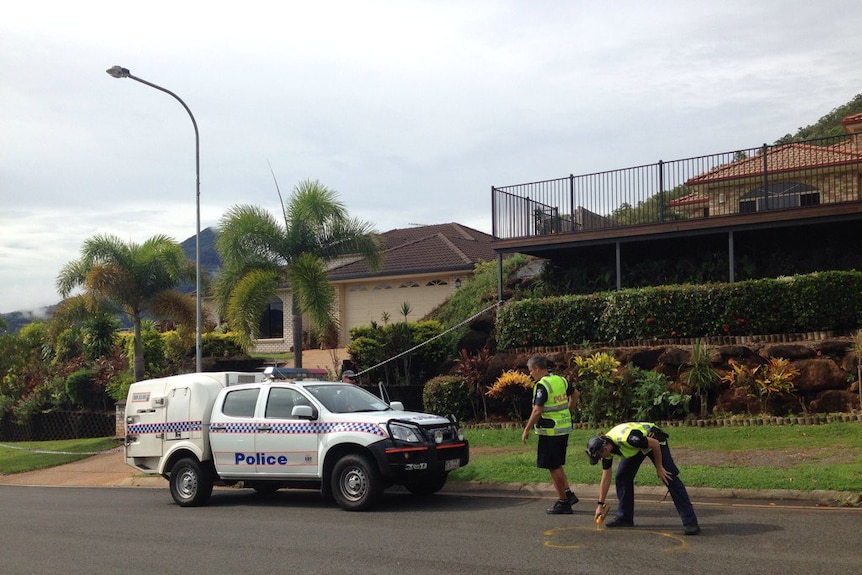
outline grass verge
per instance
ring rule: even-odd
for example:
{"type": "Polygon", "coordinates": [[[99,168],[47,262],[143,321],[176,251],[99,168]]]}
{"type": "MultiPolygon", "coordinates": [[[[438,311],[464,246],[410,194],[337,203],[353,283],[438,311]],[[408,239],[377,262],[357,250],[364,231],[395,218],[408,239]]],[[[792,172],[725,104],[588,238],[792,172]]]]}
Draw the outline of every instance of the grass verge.
{"type": "MultiPolygon", "coordinates": [[[[842,422],[819,425],[804,425],[706,428],[682,427],[670,429],[670,442],[683,479],[687,485],[734,489],[784,489],[845,491],[862,493],[862,426],[857,422],[842,422]]],[[[513,483],[550,483],[547,470],[535,468],[536,435],[531,435],[526,445],[520,442],[521,429],[492,429],[470,428],[465,431],[471,445],[471,461],[469,465],[452,473],[450,480],[513,483]]],[[[56,466],[86,458],[92,453],[107,450],[119,445],[114,437],[60,441],[6,443],[13,448],[0,446],[0,474],[11,474],[56,466]]],[[[598,430],[576,430],[570,439],[566,472],[571,483],[598,484],[601,468],[589,465],[583,452],[586,440],[598,430]]],[[[649,462],[645,463],[636,480],[640,485],[658,485],[658,480],[649,462]]]]}
{"type": "Polygon", "coordinates": [[[111,438],[97,438],[55,441],[3,443],[0,447],[0,474],[6,475],[48,468],[84,459],[90,456],[94,453],[116,448],[119,444],[117,439],[111,438]]]}
{"type": "MultiPolygon", "coordinates": [[[[862,428],[858,422],[838,422],[820,425],[804,425],[706,428],[682,427],[669,429],[674,458],[681,471],[680,475],[686,485],[738,489],[771,489],[826,490],[862,492],[862,428]]],[[[471,446],[471,461],[469,465],[452,473],[449,478],[456,481],[535,483],[550,483],[547,470],[535,468],[536,435],[531,435],[526,445],[520,442],[521,429],[466,429],[471,446]]],[[[600,466],[590,466],[583,452],[587,439],[599,430],[576,430],[570,437],[566,473],[572,483],[598,484],[600,476],[600,466]]],[[[650,463],[646,461],[637,478],[638,485],[658,485],[659,481],[650,463]]]]}

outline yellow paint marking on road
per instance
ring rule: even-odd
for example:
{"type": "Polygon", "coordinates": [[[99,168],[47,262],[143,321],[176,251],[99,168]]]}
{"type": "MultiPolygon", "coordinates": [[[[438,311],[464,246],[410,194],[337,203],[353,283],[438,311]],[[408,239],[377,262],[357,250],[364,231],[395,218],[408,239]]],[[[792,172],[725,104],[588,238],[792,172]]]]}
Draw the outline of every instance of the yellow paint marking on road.
{"type": "Polygon", "coordinates": [[[662,554],[681,551],[688,547],[686,540],[682,537],[670,533],[645,529],[627,528],[614,531],[604,529],[597,533],[595,529],[585,526],[572,526],[550,529],[543,532],[546,539],[543,545],[550,548],[563,549],[580,549],[586,547],[588,543],[595,542],[597,546],[601,538],[612,537],[621,532],[630,533],[634,532],[661,536],[667,540],[667,544],[661,549],[662,554]],[[585,537],[585,541],[577,542],[575,536],[567,537],[574,534],[575,530],[591,534],[585,537]]]}

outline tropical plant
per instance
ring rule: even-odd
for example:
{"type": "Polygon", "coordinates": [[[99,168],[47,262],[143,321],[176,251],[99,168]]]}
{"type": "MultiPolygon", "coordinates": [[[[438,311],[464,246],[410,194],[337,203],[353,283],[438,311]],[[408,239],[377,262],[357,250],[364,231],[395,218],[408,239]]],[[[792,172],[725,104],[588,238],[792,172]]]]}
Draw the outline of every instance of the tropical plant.
{"type": "MultiPolygon", "coordinates": [[[[791,365],[788,359],[776,357],[771,357],[767,364],[761,366],[752,374],[755,386],[755,391],[760,398],[763,405],[769,407],[771,397],[783,395],[791,395],[795,390],[794,379],[799,373],[798,369],[791,365]]],[[[804,402],[800,400],[800,405],[805,412],[804,402]]]]}
{"type": "Polygon", "coordinates": [[[126,243],[113,235],[97,235],[84,242],[80,259],[67,263],[62,269],[56,281],[57,290],[65,298],[76,288],[81,287],[85,291],[78,296],[92,311],[103,310],[106,306],[112,311],[125,314],[132,323],[134,332],[134,376],[136,381],[143,379],[145,371],[145,358],[140,324],[145,317],[170,317],[179,323],[194,324],[195,308],[193,299],[177,290],[178,286],[194,277],[194,266],[185,256],[181,247],[175,240],[163,235],[155,235],[141,244],[130,242],[126,243]]]}
{"type": "Polygon", "coordinates": [[[98,358],[112,354],[117,341],[117,335],[120,325],[116,317],[105,313],[98,313],[89,317],[83,322],[81,332],[83,347],[88,359],[94,361],[98,358]]]}
{"type": "Polygon", "coordinates": [[[465,349],[460,350],[459,359],[457,364],[456,373],[462,377],[468,387],[474,418],[479,421],[480,413],[483,421],[487,420],[488,412],[485,393],[481,388],[481,382],[487,370],[490,357],[490,350],[486,347],[480,350],[475,354],[471,354],[465,349]]]}
{"type": "Polygon", "coordinates": [[[862,329],[854,331],[852,341],[852,348],[856,357],[857,379],[857,385],[860,401],[860,405],[862,405],[862,329]]]}
{"type": "Polygon", "coordinates": [[[600,423],[604,421],[621,421],[626,419],[631,403],[631,390],[626,385],[620,369],[621,363],[610,354],[605,352],[598,352],[586,357],[575,355],[574,360],[574,371],[577,377],[578,385],[581,392],[581,397],[576,409],[576,414],[581,421],[587,421],[591,423],[600,423]]]}
{"type": "Polygon", "coordinates": [[[286,283],[290,288],[294,361],[295,367],[302,367],[302,315],[307,312],[318,329],[325,330],[334,321],[331,315],[335,291],[327,275],[327,264],[343,256],[358,255],[363,257],[372,271],[378,268],[382,258],[379,240],[370,223],[349,217],[345,207],[337,198],[336,192],[315,181],[306,180],[296,185],[289,200],[286,204],[279,193],[283,220],[279,221],[263,208],[250,205],[236,205],[221,218],[217,247],[223,262],[223,269],[215,287],[216,296],[231,329],[241,335],[243,347],[248,350],[260,333],[260,318],[265,306],[275,295],[278,288],[286,283]]]}
{"type": "MultiPolygon", "coordinates": [[[[748,397],[759,401],[760,407],[766,409],[770,408],[770,401],[773,397],[792,395],[796,390],[793,379],[800,373],[786,358],[773,357],[765,364],[761,364],[751,367],[738,363],[733,360],[728,361],[731,369],[721,380],[746,391],[748,397]]],[[[795,396],[803,412],[808,412],[803,400],[799,396],[795,396]]]]}
{"type": "Polygon", "coordinates": [[[705,418],[708,414],[708,400],[709,392],[716,389],[721,379],[718,373],[713,369],[711,361],[711,352],[708,346],[703,345],[699,342],[694,342],[692,349],[692,361],[691,366],[685,377],[685,379],[689,385],[697,394],[700,401],[700,417],[705,418]]]}
{"type": "Polygon", "coordinates": [[[508,370],[503,372],[487,390],[486,395],[493,398],[498,399],[510,404],[511,414],[515,420],[520,422],[522,419],[520,405],[523,398],[532,388],[534,384],[530,376],[519,371],[515,370],[508,370]]]}
{"type": "Polygon", "coordinates": [[[634,420],[641,421],[653,421],[678,418],[684,416],[688,413],[688,406],[691,396],[687,394],[676,393],[669,390],[670,380],[665,374],[650,370],[642,370],[636,367],[629,367],[630,375],[634,383],[632,414],[634,420]]]}

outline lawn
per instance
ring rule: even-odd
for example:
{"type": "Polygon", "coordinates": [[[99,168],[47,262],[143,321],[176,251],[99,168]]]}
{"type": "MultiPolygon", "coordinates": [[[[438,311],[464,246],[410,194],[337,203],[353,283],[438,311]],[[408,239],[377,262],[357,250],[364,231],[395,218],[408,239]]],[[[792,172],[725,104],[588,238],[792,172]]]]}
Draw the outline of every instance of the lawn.
{"type": "MultiPolygon", "coordinates": [[[[803,425],[705,428],[683,427],[670,429],[670,445],[686,485],[738,489],[768,489],[829,490],[862,493],[862,426],[857,422],[837,422],[818,425],[803,425]]],[[[490,429],[474,427],[466,429],[466,435],[471,444],[471,460],[469,465],[452,473],[449,479],[456,481],[535,483],[550,484],[547,471],[535,467],[536,435],[531,435],[526,445],[520,442],[521,429],[490,429]]],[[[92,453],[114,448],[119,444],[113,437],[62,441],[9,443],[0,445],[0,474],[9,474],[56,466],[85,458],[92,453]]],[[[597,484],[600,476],[599,467],[589,466],[583,451],[587,440],[596,430],[575,430],[570,439],[566,472],[571,483],[597,484]]],[[[658,480],[647,461],[637,480],[641,485],[658,485],[658,480]]]]}
{"type": "MultiPolygon", "coordinates": [[[[819,425],[804,425],[700,428],[696,427],[670,428],[670,445],[685,485],[742,489],[768,489],[829,490],[862,492],[862,426],[857,422],[838,422],[819,425]]],[[[450,476],[452,480],[461,481],[549,483],[548,471],[535,467],[536,435],[531,435],[526,445],[520,443],[521,429],[490,429],[472,428],[465,432],[471,444],[471,463],[450,476]]],[[[566,469],[569,480],[573,483],[596,484],[599,479],[601,468],[589,466],[584,450],[587,439],[595,434],[595,430],[575,430],[570,439],[566,469]]],[[[647,461],[637,480],[640,485],[658,485],[659,480],[647,461]]]]}
{"type": "Polygon", "coordinates": [[[93,438],[85,439],[54,441],[6,443],[0,444],[0,474],[4,475],[48,468],[84,459],[95,453],[115,448],[120,444],[116,438],[93,438]]]}

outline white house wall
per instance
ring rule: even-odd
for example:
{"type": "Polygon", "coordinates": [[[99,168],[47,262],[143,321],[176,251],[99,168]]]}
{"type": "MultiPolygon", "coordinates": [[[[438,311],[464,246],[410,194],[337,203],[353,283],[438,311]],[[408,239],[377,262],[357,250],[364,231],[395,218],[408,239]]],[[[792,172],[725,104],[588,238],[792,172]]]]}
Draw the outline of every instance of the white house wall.
{"type": "Polygon", "coordinates": [[[349,343],[349,334],[352,327],[367,326],[374,322],[382,325],[384,314],[388,314],[390,323],[405,320],[402,310],[402,303],[408,303],[411,311],[406,317],[406,321],[417,321],[443,303],[455,289],[455,279],[466,281],[466,275],[455,276],[447,274],[367,280],[340,284],[339,291],[342,296],[341,338],[345,345],[349,343]]]}

